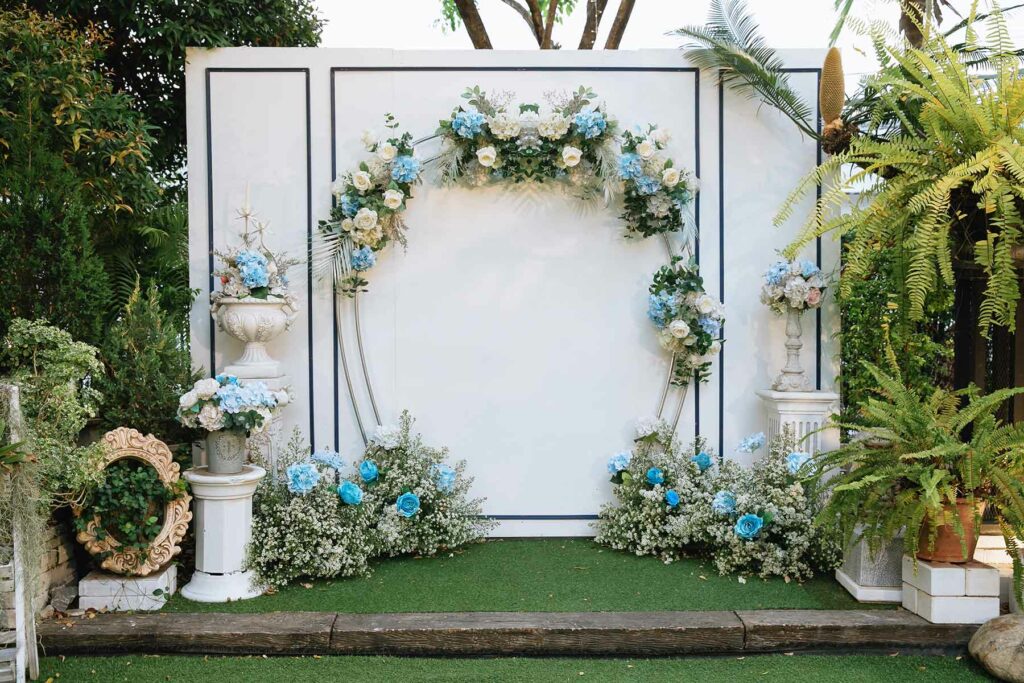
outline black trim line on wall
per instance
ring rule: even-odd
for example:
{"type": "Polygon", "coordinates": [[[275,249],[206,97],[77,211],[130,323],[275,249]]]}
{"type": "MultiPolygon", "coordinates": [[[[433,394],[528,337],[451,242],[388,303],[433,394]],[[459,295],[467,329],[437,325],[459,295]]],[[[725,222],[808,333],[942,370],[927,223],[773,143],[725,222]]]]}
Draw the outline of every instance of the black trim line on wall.
{"type": "MultiPolygon", "coordinates": [[[[211,73],[302,73],[305,77],[306,170],[307,174],[307,244],[311,249],[312,229],[312,207],[311,112],[310,69],[298,67],[206,67],[205,72],[205,94],[207,173],[207,192],[208,282],[209,292],[213,292],[214,248],[213,169],[211,83],[211,73]]],[[[309,361],[308,377],[309,391],[309,418],[310,442],[315,443],[314,380],[312,294],[312,263],[307,257],[307,320],[309,361]]],[[[216,374],[216,331],[215,322],[211,316],[209,332],[210,352],[210,374],[216,374]]]]}

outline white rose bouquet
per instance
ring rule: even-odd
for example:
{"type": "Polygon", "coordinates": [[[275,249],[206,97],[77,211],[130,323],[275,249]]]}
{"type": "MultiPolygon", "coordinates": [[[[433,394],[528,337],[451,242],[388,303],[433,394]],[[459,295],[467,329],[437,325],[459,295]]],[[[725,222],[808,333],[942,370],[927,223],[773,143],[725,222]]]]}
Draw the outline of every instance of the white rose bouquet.
{"type": "Polygon", "coordinates": [[[265,300],[273,299],[284,300],[292,310],[296,307],[295,296],[289,293],[287,271],[291,267],[300,263],[299,259],[290,258],[284,253],[275,253],[266,246],[264,240],[266,225],[254,220],[255,230],[250,230],[249,221],[252,215],[247,207],[240,213],[246,224],[241,234],[242,244],[224,251],[215,250],[214,254],[222,260],[224,266],[214,271],[214,276],[220,280],[221,290],[211,292],[211,313],[215,315],[224,299],[242,299],[251,298],[265,300]]]}
{"type": "Polygon", "coordinates": [[[233,375],[220,374],[215,377],[198,380],[191,389],[179,398],[178,420],[187,427],[203,429],[208,432],[223,430],[238,430],[253,434],[261,432],[269,425],[275,410],[289,402],[290,396],[287,390],[270,391],[263,382],[242,382],[233,375]]]}
{"type": "Polygon", "coordinates": [[[707,380],[713,358],[720,352],[723,341],[721,334],[725,318],[722,304],[704,291],[703,282],[695,262],[684,262],[680,257],[674,257],[671,264],[658,270],[650,287],[648,318],[659,328],[658,337],[662,347],[674,354],[673,382],[683,387],[692,379],[702,382],[707,380]]]}
{"type": "Polygon", "coordinates": [[[826,287],[825,278],[818,266],[809,260],[789,261],[780,260],[772,264],[765,274],[760,297],[762,303],[770,307],[775,313],[781,315],[791,308],[799,311],[820,308],[826,287]]]}
{"type": "Polygon", "coordinates": [[[687,207],[692,203],[697,190],[696,180],[686,171],[675,166],[674,161],[663,154],[671,135],[665,130],[651,125],[645,134],[638,131],[624,133],[620,156],[618,160],[618,173],[624,188],[624,211],[622,217],[626,224],[628,235],[647,237],[657,234],[681,230],[688,219],[687,207]]]}

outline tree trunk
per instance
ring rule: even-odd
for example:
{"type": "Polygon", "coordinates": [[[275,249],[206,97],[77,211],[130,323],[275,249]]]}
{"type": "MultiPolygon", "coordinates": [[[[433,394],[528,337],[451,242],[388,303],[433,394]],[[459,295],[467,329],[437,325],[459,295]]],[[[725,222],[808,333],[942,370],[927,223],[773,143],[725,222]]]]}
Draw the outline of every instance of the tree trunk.
{"type": "Polygon", "coordinates": [[[551,38],[556,16],[559,0],[549,0],[547,15],[543,37],[541,45],[541,49],[552,49],[552,44],[551,38]]]}
{"type": "Polygon", "coordinates": [[[461,17],[475,49],[493,49],[490,40],[482,20],[476,7],[475,0],[455,0],[455,3],[461,17]]]}
{"type": "Polygon", "coordinates": [[[605,45],[605,49],[618,49],[636,0],[621,0],[618,10],[605,45]]]}
{"type": "Polygon", "coordinates": [[[592,49],[596,41],[601,20],[607,4],[607,0],[587,0],[587,17],[586,22],[578,48],[581,50],[588,50],[592,49]]]}

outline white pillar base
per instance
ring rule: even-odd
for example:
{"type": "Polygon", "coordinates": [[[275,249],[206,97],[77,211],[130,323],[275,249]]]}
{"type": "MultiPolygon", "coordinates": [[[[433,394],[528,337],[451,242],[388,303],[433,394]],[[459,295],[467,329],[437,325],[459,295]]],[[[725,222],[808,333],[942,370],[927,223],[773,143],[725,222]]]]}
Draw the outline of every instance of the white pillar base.
{"type": "Polygon", "coordinates": [[[764,432],[769,442],[781,433],[786,426],[790,427],[800,449],[812,455],[816,453],[836,449],[839,445],[839,435],[836,429],[819,430],[828,423],[829,419],[838,409],[839,395],[833,392],[817,391],[788,391],[760,390],[756,392],[764,404],[765,417],[764,432]]]}
{"type": "Polygon", "coordinates": [[[194,504],[194,520],[196,536],[196,570],[190,582],[180,590],[184,598],[201,602],[225,602],[256,597],[262,594],[262,588],[253,586],[251,573],[243,571],[246,549],[251,537],[252,498],[258,484],[267,474],[263,468],[247,464],[240,473],[225,475],[209,474],[205,468],[192,468],[182,475],[190,483],[194,504]]]}

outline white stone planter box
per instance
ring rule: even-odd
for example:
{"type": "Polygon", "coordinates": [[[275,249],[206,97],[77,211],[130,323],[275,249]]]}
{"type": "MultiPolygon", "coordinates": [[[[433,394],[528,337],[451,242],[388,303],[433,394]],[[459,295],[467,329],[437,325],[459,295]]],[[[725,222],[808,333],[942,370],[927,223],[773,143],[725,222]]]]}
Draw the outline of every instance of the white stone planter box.
{"type": "Polygon", "coordinates": [[[836,580],[860,602],[886,602],[899,603],[902,598],[902,578],[901,559],[903,551],[902,538],[897,538],[879,550],[878,554],[872,554],[866,541],[860,540],[850,545],[845,552],[843,565],[835,571],[836,580]]]}

